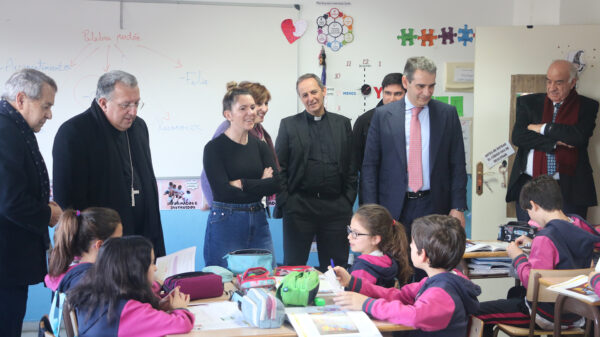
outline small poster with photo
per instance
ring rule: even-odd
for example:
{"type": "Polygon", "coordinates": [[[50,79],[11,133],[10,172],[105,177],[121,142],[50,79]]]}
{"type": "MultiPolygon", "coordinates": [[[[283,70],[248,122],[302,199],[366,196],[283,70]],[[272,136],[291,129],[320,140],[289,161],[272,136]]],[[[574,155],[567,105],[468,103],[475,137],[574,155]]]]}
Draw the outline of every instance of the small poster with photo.
{"type": "Polygon", "coordinates": [[[159,204],[160,210],[188,210],[201,209],[204,201],[202,192],[200,186],[200,177],[193,177],[191,178],[161,178],[157,179],[158,190],[159,194],[159,204]]]}

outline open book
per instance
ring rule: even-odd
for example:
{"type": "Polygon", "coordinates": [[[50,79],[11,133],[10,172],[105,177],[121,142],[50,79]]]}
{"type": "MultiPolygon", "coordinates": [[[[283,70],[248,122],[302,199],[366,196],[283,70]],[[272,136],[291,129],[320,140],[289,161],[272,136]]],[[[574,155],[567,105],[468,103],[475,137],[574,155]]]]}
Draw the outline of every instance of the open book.
{"type": "Polygon", "coordinates": [[[508,243],[499,241],[467,241],[466,246],[465,253],[479,251],[504,251],[507,249],[508,243]]]}
{"type": "Polygon", "coordinates": [[[580,299],[589,302],[600,302],[600,298],[588,284],[588,275],[580,275],[575,277],[561,283],[554,285],[548,287],[549,290],[555,291],[565,295],[580,299]]]}

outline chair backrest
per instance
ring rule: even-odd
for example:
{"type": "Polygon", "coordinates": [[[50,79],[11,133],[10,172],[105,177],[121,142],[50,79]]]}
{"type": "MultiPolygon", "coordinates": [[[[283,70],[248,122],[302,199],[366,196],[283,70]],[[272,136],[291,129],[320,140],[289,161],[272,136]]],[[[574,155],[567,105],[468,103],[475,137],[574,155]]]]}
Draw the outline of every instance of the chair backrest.
{"type": "Polygon", "coordinates": [[[78,337],[78,325],[76,313],[74,309],[68,301],[65,301],[63,308],[63,315],[65,330],[67,337],[78,337]]]}
{"type": "Polygon", "coordinates": [[[480,319],[474,316],[470,316],[469,319],[467,333],[467,337],[482,337],[484,325],[484,322],[480,319]]]}
{"type": "MultiPolygon", "coordinates": [[[[528,281],[527,294],[527,300],[533,302],[536,288],[536,280],[542,277],[574,277],[580,275],[587,275],[593,270],[590,268],[586,268],[584,269],[557,269],[553,270],[537,269],[532,269],[530,272],[530,276],[528,281]],[[536,274],[539,275],[536,279],[536,274]]],[[[555,302],[558,295],[558,293],[553,291],[548,290],[546,286],[540,286],[538,281],[537,289],[538,288],[537,302],[555,302]]]]}

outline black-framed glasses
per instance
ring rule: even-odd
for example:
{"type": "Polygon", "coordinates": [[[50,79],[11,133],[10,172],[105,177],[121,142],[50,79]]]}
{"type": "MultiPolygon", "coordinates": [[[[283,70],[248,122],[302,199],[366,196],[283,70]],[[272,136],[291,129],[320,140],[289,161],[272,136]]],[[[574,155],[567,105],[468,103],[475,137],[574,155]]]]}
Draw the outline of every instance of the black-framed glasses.
{"type": "Polygon", "coordinates": [[[352,230],[350,226],[347,226],[347,233],[352,236],[353,239],[357,239],[360,236],[372,236],[371,234],[361,233],[355,232],[357,231],[352,230]]]}

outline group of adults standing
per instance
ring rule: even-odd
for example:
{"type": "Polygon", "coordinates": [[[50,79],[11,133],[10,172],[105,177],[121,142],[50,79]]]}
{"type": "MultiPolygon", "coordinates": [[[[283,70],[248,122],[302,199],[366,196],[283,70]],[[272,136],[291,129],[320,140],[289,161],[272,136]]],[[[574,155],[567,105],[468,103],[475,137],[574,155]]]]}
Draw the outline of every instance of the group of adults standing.
{"type": "Polygon", "coordinates": [[[264,197],[276,193],[274,216],[283,218],[284,265],[302,265],[306,263],[312,242],[316,238],[320,268],[325,270],[332,258],[336,265],[347,265],[349,250],[346,228],[352,216],[352,209],[357,193],[360,172],[360,203],[378,203],[389,209],[394,217],[403,223],[409,235],[412,219],[429,214],[450,214],[460,219],[464,226],[464,211],[466,207],[466,173],[464,148],[460,123],[455,107],[431,99],[435,88],[436,65],[426,57],[414,57],[407,60],[403,75],[399,73],[389,74],[383,81],[383,98],[376,108],[358,118],[353,132],[348,118],[325,109],[326,88],[315,74],[306,74],[299,77],[295,89],[306,110],[282,119],[275,144],[264,142],[257,147],[250,134],[257,125],[257,110],[252,104],[260,104],[255,94],[240,94],[231,101],[235,87],[225,95],[223,110],[227,119],[204,149],[204,165],[207,178],[203,186],[212,188],[213,200],[207,226],[204,253],[206,263],[226,266],[223,255],[235,249],[258,248],[272,249],[265,212],[260,201],[264,197]],[[255,240],[254,233],[267,233],[268,239],[255,240]]]}

